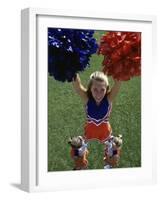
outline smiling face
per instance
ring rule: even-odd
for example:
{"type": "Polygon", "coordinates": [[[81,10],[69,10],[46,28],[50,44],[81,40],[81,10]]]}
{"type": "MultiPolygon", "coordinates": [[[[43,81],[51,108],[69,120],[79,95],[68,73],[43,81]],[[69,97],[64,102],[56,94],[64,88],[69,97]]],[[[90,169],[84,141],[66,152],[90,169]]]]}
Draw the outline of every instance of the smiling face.
{"type": "Polygon", "coordinates": [[[99,104],[102,100],[107,92],[107,87],[105,82],[104,81],[94,80],[92,82],[91,88],[91,92],[93,97],[97,104],[99,104]]]}

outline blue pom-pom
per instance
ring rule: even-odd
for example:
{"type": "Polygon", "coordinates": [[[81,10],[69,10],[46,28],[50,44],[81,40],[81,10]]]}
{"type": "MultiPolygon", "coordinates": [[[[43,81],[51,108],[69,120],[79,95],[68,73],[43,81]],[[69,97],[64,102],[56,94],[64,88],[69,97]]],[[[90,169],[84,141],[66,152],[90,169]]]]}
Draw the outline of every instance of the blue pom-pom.
{"type": "Polygon", "coordinates": [[[67,81],[71,82],[76,73],[85,70],[85,68],[89,66],[89,61],[92,54],[96,53],[98,46],[94,37],[93,38],[94,31],[90,30],[69,29],[53,28],[48,28],[48,70],[49,74],[55,78],[56,80],[63,81],[67,81]]]}

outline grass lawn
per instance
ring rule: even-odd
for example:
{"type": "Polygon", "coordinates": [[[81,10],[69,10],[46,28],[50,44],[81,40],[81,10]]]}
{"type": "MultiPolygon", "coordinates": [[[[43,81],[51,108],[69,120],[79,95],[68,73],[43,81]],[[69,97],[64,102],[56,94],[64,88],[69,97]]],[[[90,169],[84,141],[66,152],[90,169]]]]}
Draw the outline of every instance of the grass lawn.
{"type": "MultiPolygon", "coordinates": [[[[63,83],[55,80],[51,77],[48,77],[48,171],[56,171],[73,170],[73,162],[70,157],[70,147],[68,144],[68,140],[70,136],[79,135],[83,135],[83,130],[85,119],[86,119],[83,104],[79,96],[75,93],[71,83],[63,83]]],[[[141,77],[136,77],[128,81],[123,82],[119,93],[116,99],[113,104],[113,107],[110,119],[114,135],[121,134],[123,135],[123,142],[122,153],[119,167],[122,168],[137,167],[141,166],[141,77]]],[[[89,142],[89,169],[103,169],[103,153],[104,155],[103,145],[96,141],[89,142]]],[[[83,84],[86,86],[90,75],[93,72],[101,69],[101,64],[103,57],[97,55],[93,55],[90,62],[90,66],[87,70],[80,74],[81,79],[83,84]]],[[[100,35],[103,33],[99,31],[95,32],[95,36],[99,41],[100,35]]],[[[110,84],[112,86],[113,82],[109,77],[110,84]]]]}

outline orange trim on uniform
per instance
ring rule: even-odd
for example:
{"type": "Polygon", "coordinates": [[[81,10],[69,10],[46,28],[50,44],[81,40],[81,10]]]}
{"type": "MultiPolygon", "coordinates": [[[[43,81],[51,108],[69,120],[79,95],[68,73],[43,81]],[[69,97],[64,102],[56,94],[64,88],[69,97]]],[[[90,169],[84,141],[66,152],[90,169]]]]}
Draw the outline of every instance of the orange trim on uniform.
{"type": "Polygon", "coordinates": [[[89,153],[88,150],[85,150],[84,154],[82,155],[84,156],[77,156],[73,155],[75,154],[73,147],[71,150],[71,156],[74,160],[75,165],[75,169],[86,169],[88,166],[88,162],[87,157],[89,153]]]}
{"type": "Polygon", "coordinates": [[[104,159],[105,163],[111,165],[112,167],[116,167],[118,165],[120,157],[121,151],[121,149],[117,149],[117,154],[113,156],[109,156],[108,153],[105,153],[104,159]]]}

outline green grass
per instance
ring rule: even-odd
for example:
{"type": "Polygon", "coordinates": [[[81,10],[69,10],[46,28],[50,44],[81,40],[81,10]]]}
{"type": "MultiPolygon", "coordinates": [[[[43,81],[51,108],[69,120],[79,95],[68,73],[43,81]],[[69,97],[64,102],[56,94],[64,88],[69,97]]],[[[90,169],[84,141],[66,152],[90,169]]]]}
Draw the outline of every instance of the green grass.
{"type": "MultiPolygon", "coordinates": [[[[83,131],[85,119],[86,119],[83,104],[79,96],[75,93],[71,83],[63,83],[55,80],[51,77],[48,77],[48,171],[57,171],[72,170],[73,166],[73,162],[70,157],[70,147],[68,144],[68,140],[70,136],[79,135],[83,135],[83,131]]],[[[113,107],[110,119],[114,134],[123,134],[123,142],[122,153],[119,167],[122,168],[137,167],[141,166],[141,97],[141,77],[137,77],[123,83],[119,93],[116,99],[113,104],[113,107]]],[[[103,156],[104,152],[103,149],[103,145],[96,141],[89,142],[89,169],[103,169],[103,156]]],[[[79,73],[83,84],[86,86],[90,75],[93,72],[101,69],[101,64],[103,57],[96,55],[92,55],[90,63],[90,67],[82,73],[79,73]]],[[[96,32],[95,37],[99,40],[100,36],[103,32],[96,32]]],[[[110,85],[114,84],[113,83],[110,77],[110,85]]]]}

